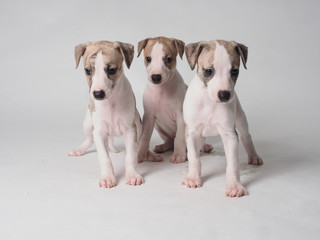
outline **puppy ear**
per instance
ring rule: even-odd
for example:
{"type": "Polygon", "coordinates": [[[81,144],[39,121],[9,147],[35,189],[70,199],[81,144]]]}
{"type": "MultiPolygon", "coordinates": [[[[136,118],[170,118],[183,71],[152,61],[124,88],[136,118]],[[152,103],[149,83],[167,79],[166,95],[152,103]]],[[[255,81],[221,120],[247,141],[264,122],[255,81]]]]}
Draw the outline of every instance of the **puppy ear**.
{"type": "Polygon", "coordinates": [[[133,60],[134,52],[134,46],[131,44],[119,42],[116,42],[116,49],[117,47],[120,51],[125,61],[126,65],[128,68],[129,69],[133,60]]]}
{"type": "Polygon", "coordinates": [[[80,44],[75,47],[75,54],[76,68],[78,67],[80,60],[80,59],[84,54],[86,50],[87,46],[90,43],[83,43],[85,44],[80,44]]]}
{"type": "Polygon", "coordinates": [[[145,47],[146,46],[148,41],[150,38],[146,38],[148,39],[143,40],[138,43],[138,53],[137,57],[139,57],[141,53],[141,52],[145,47]]]}
{"type": "Polygon", "coordinates": [[[173,39],[175,44],[175,46],[178,52],[181,59],[182,59],[184,52],[185,43],[182,41],[177,39],[173,39]]]}
{"type": "Polygon", "coordinates": [[[199,56],[203,48],[206,43],[202,41],[200,42],[192,43],[187,45],[185,48],[185,50],[188,62],[192,70],[194,69],[197,62],[199,56]]]}
{"type": "Polygon", "coordinates": [[[247,69],[246,65],[248,56],[248,50],[247,46],[243,45],[244,44],[237,43],[236,48],[236,49],[240,56],[243,64],[244,68],[247,69]]]}

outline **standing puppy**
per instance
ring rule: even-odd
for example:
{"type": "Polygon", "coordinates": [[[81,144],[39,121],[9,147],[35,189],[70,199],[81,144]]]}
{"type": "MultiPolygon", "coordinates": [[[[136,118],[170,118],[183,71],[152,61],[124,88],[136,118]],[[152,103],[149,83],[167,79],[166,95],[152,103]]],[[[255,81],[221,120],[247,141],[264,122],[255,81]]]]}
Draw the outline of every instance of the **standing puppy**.
{"type": "Polygon", "coordinates": [[[69,152],[69,156],[78,156],[84,154],[87,149],[95,142],[101,169],[101,178],[99,183],[100,187],[110,188],[116,186],[116,180],[111,160],[109,156],[107,146],[113,149],[112,136],[117,136],[124,135],[126,151],[126,183],[132,185],[138,185],[144,182],[137,170],[137,155],[138,141],[141,135],[142,128],[140,117],[135,104],[135,98],[130,84],[123,72],[123,60],[129,68],[133,59],[134,51],[133,45],[119,42],[114,42],[100,41],[98,42],[87,43],[76,46],[75,51],[76,67],[78,67],[81,56],[83,56],[84,69],[89,86],[90,100],[89,108],[84,121],[84,128],[87,138],[81,146],[77,149],[69,152]]]}
{"type": "Polygon", "coordinates": [[[162,157],[149,151],[149,143],[154,127],[155,127],[164,143],[155,147],[153,151],[157,153],[162,153],[174,149],[173,153],[170,160],[173,164],[186,161],[186,146],[184,134],[185,129],[182,111],[183,102],[187,87],[176,68],[176,58],[178,53],[181,59],[184,52],[184,42],[173,38],[158,37],[156,38],[148,38],[138,43],[138,57],[144,48],[144,60],[148,75],[148,81],[147,86],[144,92],[143,101],[144,106],[143,127],[143,131],[139,147],[138,158],[140,162],[146,159],[154,161],[162,161],[162,157]]]}
{"type": "Polygon", "coordinates": [[[197,74],[191,82],[187,92],[183,106],[184,116],[186,127],[186,139],[188,151],[189,168],[188,175],[183,181],[183,184],[193,188],[201,186],[201,167],[199,155],[201,144],[205,136],[212,136],[220,134],[224,145],[227,161],[226,178],[227,176],[226,196],[233,197],[247,195],[245,188],[241,185],[240,180],[238,153],[238,135],[236,129],[239,130],[242,142],[248,155],[248,160],[249,164],[260,165],[264,162],[257,154],[249,132],[247,120],[234,89],[238,77],[240,64],[240,57],[245,68],[247,59],[248,51],[246,46],[237,43],[218,40],[219,41],[201,42],[190,44],[186,46],[186,53],[189,64],[192,70],[198,65],[197,74]]]}

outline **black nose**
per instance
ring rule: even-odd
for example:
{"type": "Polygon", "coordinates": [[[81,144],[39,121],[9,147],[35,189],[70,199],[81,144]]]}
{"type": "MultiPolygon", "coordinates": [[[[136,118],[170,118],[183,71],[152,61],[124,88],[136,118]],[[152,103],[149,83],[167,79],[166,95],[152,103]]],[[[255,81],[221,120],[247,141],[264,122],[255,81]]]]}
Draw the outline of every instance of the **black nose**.
{"type": "Polygon", "coordinates": [[[231,95],[230,91],[219,91],[218,94],[218,98],[219,98],[221,102],[225,102],[229,100],[231,95]]]}
{"type": "Polygon", "coordinates": [[[99,100],[103,99],[105,96],[105,92],[102,90],[98,91],[94,91],[93,94],[96,99],[99,100]]]}
{"type": "Polygon", "coordinates": [[[160,74],[154,74],[150,77],[152,78],[152,82],[156,84],[159,84],[160,83],[162,78],[160,74]]]}

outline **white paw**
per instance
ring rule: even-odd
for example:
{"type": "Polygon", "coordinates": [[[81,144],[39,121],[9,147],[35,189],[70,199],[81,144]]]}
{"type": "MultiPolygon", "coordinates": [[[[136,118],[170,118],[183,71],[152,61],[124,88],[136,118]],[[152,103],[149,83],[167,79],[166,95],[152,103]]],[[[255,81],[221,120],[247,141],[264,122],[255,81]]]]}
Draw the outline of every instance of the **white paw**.
{"type": "Polygon", "coordinates": [[[171,157],[170,160],[171,163],[180,163],[185,162],[187,158],[187,154],[185,153],[176,153],[174,152],[171,157]]]}
{"type": "Polygon", "coordinates": [[[84,151],[79,150],[75,149],[77,150],[71,150],[68,154],[68,156],[80,156],[84,154],[84,151]]]}
{"type": "Polygon", "coordinates": [[[191,177],[187,176],[188,177],[185,177],[182,183],[184,185],[185,185],[190,188],[196,188],[201,187],[201,178],[199,176],[195,176],[191,177]]]}
{"type": "Polygon", "coordinates": [[[214,149],[212,145],[210,144],[206,144],[206,143],[203,145],[202,152],[207,153],[209,153],[214,149]]]}
{"type": "Polygon", "coordinates": [[[263,161],[261,157],[257,156],[251,156],[253,157],[248,157],[248,164],[257,165],[262,165],[263,163],[263,161]]]}
{"type": "Polygon", "coordinates": [[[146,159],[149,161],[155,162],[159,162],[164,160],[163,159],[161,156],[150,151],[148,151],[146,159]]]}
{"type": "Polygon", "coordinates": [[[165,143],[164,144],[156,145],[154,149],[152,150],[156,153],[163,153],[167,151],[172,149],[173,147],[171,144],[165,143]]]}
{"type": "Polygon", "coordinates": [[[114,175],[110,175],[112,176],[105,177],[100,179],[99,184],[100,187],[107,188],[111,188],[116,186],[116,179],[114,175]]]}
{"type": "Polygon", "coordinates": [[[231,183],[227,184],[226,189],[226,191],[225,195],[229,197],[240,197],[245,195],[249,195],[248,194],[246,190],[239,182],[234,182],[236,183],[231,183]]]}
{"type": "Polygon", "coordinates": [[[129,185],[142,185],[140,184],[144,183],[144,181],[142,177],[139,173],[135,172],[136,173],[132,172],[134,173],[126,173],[126,183],[129,185]]]}

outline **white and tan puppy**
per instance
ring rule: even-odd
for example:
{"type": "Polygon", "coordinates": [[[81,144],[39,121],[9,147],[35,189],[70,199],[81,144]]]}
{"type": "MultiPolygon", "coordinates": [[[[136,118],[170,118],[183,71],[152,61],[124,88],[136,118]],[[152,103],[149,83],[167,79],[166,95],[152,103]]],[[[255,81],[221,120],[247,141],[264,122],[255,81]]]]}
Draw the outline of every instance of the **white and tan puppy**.
{"type": "Polygon", "coordinates": [[[219,40],[216,41],[191,43],[186,46],[186,53],[189,64],[192,70],[197,66],[197,74],[190,84],[187,92],[183,106],[184,116],[186,127],[186,138],[188,153],[189,168],[187,177],[183,180],[183,184],[193,188],[201,187],[201,166],[199,153],[204,137],[217,135],[221,136],[224,146],[227,161],[226,178],[227,176],[226,196],[233,197],[239,197],[247,194],[247,192],[240,182],[239,164],[238,157],[238,138],[237,129],[240,133],[241,139],[248,155],[248,160],[249,164],[259,165],[263,164],[262,159],[257,154],[249,132],[247,120],[234,89],[238,77],[240,64],[240,57],[245,68],[247,60],[248,51],[246,46],[233,42],[219,40]]]}
{"type": "Polygon", "coordinates": [[[141,135],[142,127],[140,117],[135,104],[135,98],[130,84],[124,74],[123,67],[123,60],[129,68],[133,59],[134,51],[133,45],[119,42],[114,42],[100,41],[98,42],[87,43],[76,46],[75,51],[76,67],[78,67],[81,56],[83,57],[84,68],[90,90],[90,104],[84,122],[84,130],[87,138],[84,142],[78,149],[70,151],[68,155],[75,156],[82,155],[91,146],[94,140],[96,146],[101,170],[101,178],[99,183],[100,187],[109,188],[116,186],[116,179],[111,160],[108,153],[108,146],[115,151],[112,141],[112,136],[124,136],[126,151],[125,165],[126,169],[126,183],[132,185],[139,185],[143,183],[143,179],[137,170],[137,155],[138,141],[141,135]]]}
{"type": "Polygon", "coordinates": [[[177,57],[178,53],[181,59],[184,52],[184,42],[173,38],[159,37],[155,38],[148,38],[138,43],[138,57],[144,48],[144,60],[148,75],[148,81],[143,98],[144,111],[143,122],[143,131],[139,146],[138,158],[140,162],[146,159],[153,161],[161,161],[162,157],[149,151],[149,143],[154,127],[155,127],[164,143],[155,147],[153,151],[157,153],[162,153],[174,149],[173,153],[170,160],[173,164],[186,161],[186,147],[184,133],[185,128],[183,119],[182,108],[187,86],[176,68],[177,57]]]}

